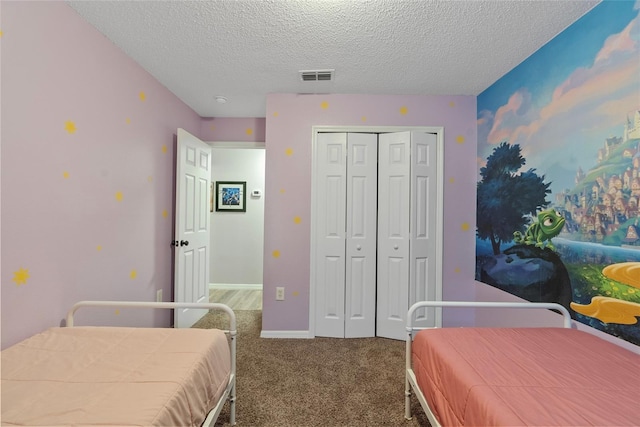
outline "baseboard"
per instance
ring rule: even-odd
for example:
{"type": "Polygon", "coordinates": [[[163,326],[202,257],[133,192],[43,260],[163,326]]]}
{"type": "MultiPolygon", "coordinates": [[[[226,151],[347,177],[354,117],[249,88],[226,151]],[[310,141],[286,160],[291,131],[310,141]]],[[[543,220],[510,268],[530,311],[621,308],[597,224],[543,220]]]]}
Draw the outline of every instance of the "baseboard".
{"type": "Polygon", "coordinates": [[[210,289],[234,290],[262,290],[264,285],[260,284],[234,284],[214,283],[210,283],[209,286],[210,289]]]}
{"type": "Polygon", "coordinates": [[[313,338],[308,331],[301,330],[299,331],[278,331],[270,330],[268,331],[262,330],[260,336],[262,338],[274,338],[297,339],[308,339],[313,338]]]}

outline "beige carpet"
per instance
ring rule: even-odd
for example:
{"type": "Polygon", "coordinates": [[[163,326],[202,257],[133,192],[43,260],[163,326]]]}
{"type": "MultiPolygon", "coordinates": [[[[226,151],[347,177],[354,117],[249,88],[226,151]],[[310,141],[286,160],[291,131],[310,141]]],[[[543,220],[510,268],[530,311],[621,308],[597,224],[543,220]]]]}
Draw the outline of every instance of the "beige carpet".
{"type": "MultiPolygon", "coordinates": [[[[264,339],[259,337],[261,329],[261,311],[238,311],[236,313],[238,323],[237,358],[237,393],[236,420],[238,426],[300,427],[361,426],[430,426],[417,400],[412,396],[413,420],[404,420],[404,342],[380,338],[346,339],[317,338],[313,339],[264,339]]],[[[228,328],[221,315],[210,313],[193,326],[203,328],[228,328]]],[[[215,426],[229,426],[228,402],[227,402],[215,426]]]]}

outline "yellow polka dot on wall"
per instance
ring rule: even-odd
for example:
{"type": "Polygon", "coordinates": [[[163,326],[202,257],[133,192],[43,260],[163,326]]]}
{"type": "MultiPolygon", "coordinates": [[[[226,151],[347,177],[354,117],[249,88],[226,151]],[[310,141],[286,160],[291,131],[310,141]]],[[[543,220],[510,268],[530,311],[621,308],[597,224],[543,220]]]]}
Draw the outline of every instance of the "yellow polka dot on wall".
{"type": "Polygon", "coordinates": [[[454,101],[450,101],[449,106],[451,107],[455,107],[455,103],[454,101]]]}
{"type": "Polygon", "coordinates": [[[328,109],[329,105],[330,104],[326,101],[323,101],[320,105],[322,109],[328,109]]]}
{"type": "Polygon", "coordinates": [[[293,154],[293,150],[292,148],[288,148],[285,150],[285,154],[288,156],[292,156],[293,154]]]}
{"type": "Polygon", "coordinates": [[[131,279],[135,279],[137,276],[137,272],[136,270],[132,270],[129,275],[131,279]]]}
{"type": "Polygon", "coordinates": [[[248,136],[251,136],[253,133],[253,129],[249,128],[247,128],[245,132],[248,136]]]}
{"type": "Polygon", "coordinates": [[[131,123],[131,119],[130,118],[126,118],[125,122],[126,124],[130,124],[131,123]]]}
{"type": "Polygon", "coordinates": [[[302,221],[301,217],[299,216],[295,216],[293,220],[295,224],[300,224],[302,221]]]}
{"type": "Polygon", "coordinates": [[[293,291],[292,294],[292,296],[296,297],[299,296],[299,292],[297,291],[293,291]]]}
{"type": "Polygon", "coordinates": [[[465,137],[461,135],[458,135],[456,138],[456,142],[459,144],[463,144],[465,141],[465,137]]]}
{"type": "Polygon", "coordinates": [[[63,174],[63,178],[67,179],[71,176],[70,175],[68,171],[64,171],[63,174]]]}
{"type": "Polygon", "coordinates": [[[282,188],[282,189],[279,190],[280,194],[284,194],[286,191],[286,190],[282,188]]]}
{"type": "Polygon", "coordinates": [[[101,251],[102,250],[102,246],[100,245],[99,244],[96,248],[97,251],[101,251]]]}
{"type": "Polygon", "coordinates": [[[151,183],[153,182],[153,178],[152,176],[148,176],[147,180],[150,184],[151,183]]]}
{"type": "Polygon", "coordinates": [[[273,117],[278,117],[279,115],[279,114],[277,111],[273,113],[273,117]]]}
{"type": "Polygon", "coordinates": [[[449,180],[449,181],[452,185],[455,181],[455,178],[454,177],[450,177],[449,180]]]}
{"type": "Polygon", "coordinates": [[[460,273],[461,271],[462,270],[458,267],[457,266],[454,270],[455,273],[460,273]]]}
{"type": "Polygon", "coordinates": [[[30,276],[28,270],[23,268],[18,268],[20,269],[15,272],[14,273],[14,278],[12,279],[16,284],[16,286],[20,286],[26,284],[28,279],[30,278],[30,276]]]}
{"type": "Polygon", "coordinates": [[[164,144],[161,148],[162,153],[165,153],[166,154],[168,150],[167,146],[165,145],[164,144]]]}
{"type": "Polygon", "coordinates": [[[65,124],[65,130],[70,134],[71,134],[75,133],[77,129],[75,123],[72,121],[66,121],[65,124]]]}
{"type": "Polygon", "coordinates": [[[272,256],[275,258],[279,258],[280,256],[280,252],[279,250],[275,250],[272,252],[272,256]]]}
{"type": "Polygon", "coordinates": [[[114,315],[119,315],[120,314],[120,310],[119,309],[115,309],[114,313],[116,314],[114,315]]]}
{"type": "Polygon", "coordinates": [[[462,222],[461,228],[463,231],[467,231],[471,228],[470,227],[469,223],[465,222],[463,224],[462,222]]]}
{"type": "Polygon", "coordinates": [[[400,111],[401,116],[402,115],[406,115],[408,112],[408,108],[406,106],[402,106],[399,111],[400,111]]]}
{"type": "Polygon", "coordinates": [[[0,39],[3,35],[3,32],[4,31],[0,30],[0,39]]]}
{"type": "Polygon", "coordinates": [[[115,197],[117,201],[122,201],[123,199],[123,193],[121,191],[117,191],[119,192],[116,192],[115,197]]]}
{"type": "Polygon", "coordinates": [[[145,101],[146,99],[146,95],[144,91],[140,91],[138,96],[139,96],[140,101],[145,101]]]}
{"type": "Polygon", "coordinates": [[[362,116],[361,119],[362,122],[366,122],[367,120],[366,116],[362,116]]]}
{"type": "Polygon", "coordinates": [[[163,218],[167,218],[168,216],[168,212],[166,209],[162,211],[162,214],[163,218]]]}

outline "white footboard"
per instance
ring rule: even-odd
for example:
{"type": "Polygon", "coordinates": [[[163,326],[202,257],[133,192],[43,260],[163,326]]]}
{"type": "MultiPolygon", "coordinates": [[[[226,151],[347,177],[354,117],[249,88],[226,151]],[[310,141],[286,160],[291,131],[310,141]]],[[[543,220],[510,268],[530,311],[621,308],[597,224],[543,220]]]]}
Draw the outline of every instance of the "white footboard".
{"type": "Polygon", "coordinates": [[[425,328],[417,328],[413,326],[413,316],[416,310],[425,307],[456,307],[479,308],[506,308],[539,309],[550,309],[559,311],[563,317],[563,327],[568,328],[572,327],[571,317],[569,311],[562,305],[555,303],[513,302],[486,302],[464,301],[422,301],[414,304],[410,307],[408,312],[406,329],[407,333],[406,342],[406,355],[405,400],[405,419],[411,419],[410,397],[412,389],[416,394],[417,398],[425,412],[429,421],[433,427],[440,427],[440,424],[419,387],[412,366],[412,352],[411,348],[413,339],[414,332],[425,328]]]}
{"type": "Polygon", "coordinates": [[[222,310],[229,316],[229,329],[224,331],[230,338],[230,347],[231,369],[229,382],[225,391],[217,404],[209,413],[203,424],[205,426],[213,426],[227,398],[230,404],[230,424],[235,426],[236,376],[236,339],[237,331],[235,314],[231,308],[225,304],[215,303],[196,303],[174,302],[155,302],[133,301],[80,301],[73,306],[68,312],[66,318],[66,327],[74,327],[74,315],[77,310],[83,307],[151,308],[156,309],[160,308],[164,309],[187,308],[215,310],[222,310]]]}

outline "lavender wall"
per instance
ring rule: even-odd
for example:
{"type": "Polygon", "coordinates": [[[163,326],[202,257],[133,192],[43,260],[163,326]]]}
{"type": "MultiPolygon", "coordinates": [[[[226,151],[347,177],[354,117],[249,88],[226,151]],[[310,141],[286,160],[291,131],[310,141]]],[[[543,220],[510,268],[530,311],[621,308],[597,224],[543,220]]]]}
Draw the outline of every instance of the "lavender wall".
{"type": "MultiPolygon", "coordinates": [[[[475,299],[474,269],[476,153],[476,98],[472,96],[417,96],[272,94],[267,96],[266,143],[265,240],[263,321],[263,331],[306,331],[309,326],[311,177],[312,142],[312,125],[355,126],[444,126],[444,241],[443,264],[443,299],[475,299]],[[285,301],[275,301],[275,286],[285,286],[287,293],[285,301]]],[[[462,321],[453,312],[443,318],[445,324],[454,325],[462,321]]]]}
{"type": "Polygon", "coordinates": [[[265,130],[266,118],[206,118],[202,120],[201,129],[201,138],[206,141],[243,142],[265,142],[265,130]]]}
{"type": "MultiPolygon", "coordinates": [[[[62,2],[2,2],[2,38],[2,157],[1,162],[2,218],[2,348],[59,323],[72,303],[82,299],[156,300],[156,289],[163,289],[164,300],[170,300],[172,279],[173,191],[174,135],[179,126],[198,136],[203,122],[196,114],[62,2]]],[[[170,325],[170,313],[131,313],[108,310],[98,316],[100,321],[162,326],[170,325]]]]}

